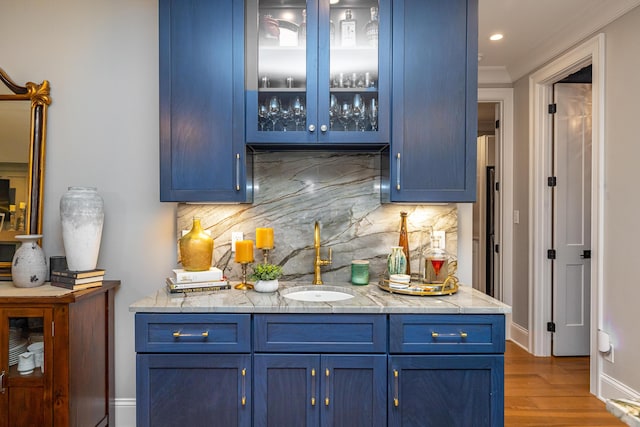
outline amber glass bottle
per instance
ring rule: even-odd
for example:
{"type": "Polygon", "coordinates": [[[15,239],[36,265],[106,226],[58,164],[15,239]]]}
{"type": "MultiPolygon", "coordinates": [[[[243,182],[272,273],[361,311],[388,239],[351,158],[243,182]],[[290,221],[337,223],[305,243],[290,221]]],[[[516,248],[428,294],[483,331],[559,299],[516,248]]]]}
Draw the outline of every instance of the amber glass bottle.
{"type": "Polygon", "coordinates": [[[406,274],[411,275],[410,264],[409,243],[408,239],[407,220],[407,212],[401,212],[401,224],[399,240],[398,246],[402,246],[407,262],[406,274]]]}
{"type": "Polygon", "coordinates": [[[211,267],[213,250],[214,245],[213,238],[206,233],[202,228],[200,218],[196,217],[193,220],[192,229],[180,239],[179,243],[181,263],[184,269],[188,271],[202,271],[207,270],[211,267]]]}

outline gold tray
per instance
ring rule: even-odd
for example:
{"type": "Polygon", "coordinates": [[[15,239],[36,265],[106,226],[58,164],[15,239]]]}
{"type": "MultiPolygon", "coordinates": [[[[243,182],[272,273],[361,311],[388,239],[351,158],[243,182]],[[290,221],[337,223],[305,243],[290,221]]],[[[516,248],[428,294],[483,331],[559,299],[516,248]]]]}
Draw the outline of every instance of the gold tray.
{"type": "Polygon", "coordinates": [[[378,286],[387,292],[407,295],[426,296],[438,296],[455,294],[458,290],[458,279],[454,276],[450,276],[441,284],[428,283],[418,279],[412,278],[407,288],[394,288],[389,285],[393,283],[403,284],[398,282],[393,282],[385,277],[381,277],[378,286]]]}

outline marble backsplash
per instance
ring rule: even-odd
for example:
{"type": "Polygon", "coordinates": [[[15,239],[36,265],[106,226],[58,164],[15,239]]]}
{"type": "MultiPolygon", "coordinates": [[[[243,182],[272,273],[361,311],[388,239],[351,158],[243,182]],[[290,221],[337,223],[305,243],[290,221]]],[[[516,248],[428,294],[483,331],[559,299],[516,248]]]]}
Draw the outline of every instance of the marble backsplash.
{"type": "MultiPolygon", "coordinates": [[[[234,262],[231,250],[231,231],[242,231],[245,239],[255,240],[255,228],[260,227],[273,227],[275,248],[270,252],[270,261],[283,266],[284,279],[310,283],[313,278],[314,242],[314,223],[319,220],[321,231],[321,256],[326,259],[328,247],[333,249],[332,265],[322,267],[323,282],[350,281],[350,262],[355,259],[370,260],[371,281],[384,272],[390,247],[399,243],[400,211],[407,211],[412,273],[418,273],[420,269],[421,253],[429,247],[429,234],[432,229],[446,231],[446,249],[454,258],[449,267],[455,272],[457,247],[457,210],[455,204],[432,205],[380,204],[380,155],[376,153],[274,152],[263,152],[254,154],[254,200],[252,204],[179,204],[177,212],[177,232],[190,229],[193,217],[200,217],[204,228],[210,231],[214,241],[214,265],[224,270],[233,283],[241,277],[241,267],[234,262]]],[[[262,253],[255,249],[256,262],[262,261],[262,253]]]]}

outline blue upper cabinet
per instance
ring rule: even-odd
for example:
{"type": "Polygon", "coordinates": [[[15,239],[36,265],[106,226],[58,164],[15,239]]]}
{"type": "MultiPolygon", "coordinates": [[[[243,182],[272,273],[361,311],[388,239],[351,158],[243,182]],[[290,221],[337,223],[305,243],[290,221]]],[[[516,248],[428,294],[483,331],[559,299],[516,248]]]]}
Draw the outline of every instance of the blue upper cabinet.
{"type": "Polygon", "coordinates": [[[383,168],[384,176],[382,200],[394,202],[473,202],[476,196],[477,78],[477,0],[393,0],[393,74],[392,109],[393,113],[392,136],[387,165],[383,168]]]}
{"type": "Polygon", "coordinates": [[[329,0],[247,0],[246,5],[246,128],[247,144],[257,147],[302,146],[306,148],[317,147],[381,147],[389,143],[390,123],[391,0],[369,0],[349,1],[330,4],[329,0]]]}
{"type": "Polygon", "coordinates": [[[211,201],[222,202],[249,202],[252,194],[246,187],[247,171],[251,171],[251,164],[245,153],[244,126],[244,2],[240,0],[159,0],[160,52],[160,201],[199,202],[211,201]]]}

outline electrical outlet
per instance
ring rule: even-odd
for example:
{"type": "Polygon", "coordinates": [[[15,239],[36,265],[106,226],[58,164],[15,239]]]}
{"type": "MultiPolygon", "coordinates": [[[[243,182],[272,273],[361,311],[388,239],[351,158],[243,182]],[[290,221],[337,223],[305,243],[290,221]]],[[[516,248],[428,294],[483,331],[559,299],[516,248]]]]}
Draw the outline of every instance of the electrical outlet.
{"type": "Polygon", "coordinates": [[[614,347],[612,344],[610,347],[610,351],[604,354],[604,359],[609,362],[612,363],[614,363],[614,347]]]}
{"type": "Polygon", "coordinates": [[[513,214],[513,218],[514,224],[519,224],[520,222],[520,211],[518,210],[514,210],[513,214]]]}
{"type": "Polygon", "coordinates": [[[438,240],[439,242],[439,248],[444,250],[445,249],[445,231],[443,230],[435,230],[437,231],[433,231],[433,236],[434,240],[438,240]]]}
{"type": "Polygon", "coordinates": [[[241,232],[236,231],[231,233],[231,251],[234,252],[235,252],[236,244],[237,241],[242,240],[243,240],[243,233],[241,232]]]}

